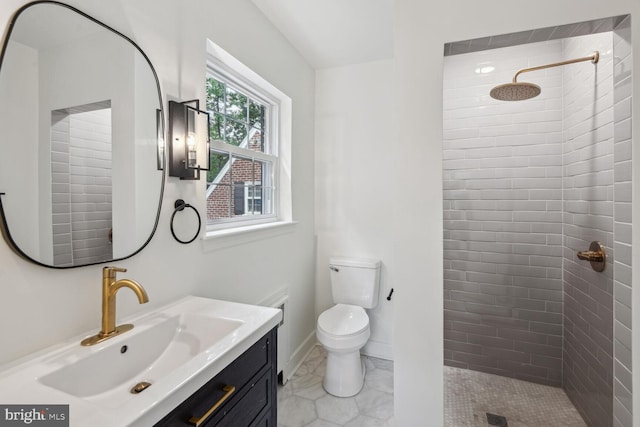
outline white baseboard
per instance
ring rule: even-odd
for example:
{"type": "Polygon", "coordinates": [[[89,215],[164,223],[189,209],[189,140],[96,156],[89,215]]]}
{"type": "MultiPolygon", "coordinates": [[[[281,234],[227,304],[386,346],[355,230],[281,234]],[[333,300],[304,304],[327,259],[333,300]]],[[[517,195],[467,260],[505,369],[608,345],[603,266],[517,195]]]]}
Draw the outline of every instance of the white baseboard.
{"type": "Polygon", "coordinates": [[[371,340],[369,340],[365,345],[361,351],[361,355],[362,354],[373,357],[389,360],[393,361],[393,349],[391,345],[387,343],[383,343],[371,340]]]}
{"type": "Polygon", "coordinates": [[[282,373],[282,381],[284,385],[293,375],[304,361],[317,343],[315,328],[297,349],[292,354],[282,373]]]}

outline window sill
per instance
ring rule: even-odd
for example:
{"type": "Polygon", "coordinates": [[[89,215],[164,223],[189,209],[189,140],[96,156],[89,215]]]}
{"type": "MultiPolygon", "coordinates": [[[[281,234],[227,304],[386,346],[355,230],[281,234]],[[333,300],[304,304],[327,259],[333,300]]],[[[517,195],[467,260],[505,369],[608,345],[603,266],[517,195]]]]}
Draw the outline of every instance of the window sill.
{"type": "Polygon", "coordinates": [[[208,252],[248,243],[254,241],[271,238],[292,232],[294,227],[298,222],[296,221],[278,221],[268,223],[239,227],[218,230],[208,231],[202,239],[203,251],[208,252]]]}

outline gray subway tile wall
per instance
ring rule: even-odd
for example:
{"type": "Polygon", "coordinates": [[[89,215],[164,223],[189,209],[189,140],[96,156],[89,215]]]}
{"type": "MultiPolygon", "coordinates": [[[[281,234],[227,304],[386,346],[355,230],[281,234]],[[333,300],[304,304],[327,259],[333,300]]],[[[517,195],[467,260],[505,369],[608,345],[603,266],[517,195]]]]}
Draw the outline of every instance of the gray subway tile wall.
{"type": "Polygon", "coordinates": [[[111,176],[112,172],[111,108],[100,108],[95,110],[78,112],[70,115],[71,126],[70,137],[70,184],[72,219],[73,255],[75,263],[95,263],[113,258],[112,246],[109,240],[109,232],[112,226],[112,206],[111,202],[112,184],[111,176]]]}
{"type": "Polygon", "coordinates": [[[564,135],[563,154],[565,168],[564,179],[564,252],[563,256],[564,306],[563,388],[589,426],[611,427],[613,408],[613,268],[608,268],[602,273],[595,272],[588,262],[577,260],[576,252],[588,249],[591,241],[600,241],[606,248],[610,261],[614,259],[613,228],[613,195],[615,190],[613,175],[614,156],[613,143],[613,81],[612,32],[566,39],[563,43],[564,56],[568,58],[581,57],[595,50],[601,51],[600,60],[596,66],[589,63],[563,68],[564,135]]]}
{"type": "Polygon", "coordinates": [[[545,96],[523,103],[506,103],[493,100],[487,95],[494,85],[510,81],[517,69],[534,64],[560,61],[561,41],[553,41],[537,44],[455,56],[445,58],[444,128],[445,272],[445,364],[556,386],[561,385],[562,347],[562,284],[561,280],[562,232],[562,75],[557,69],[540,73],[545,96]],[[475,74],[480,64],[489,62],[496,68],[494,74],[475,74]]]}
{"type": "MultiPolygon", "coordinates": [[[[632,426],[631,373],[631,168],[631,71],[630,18],[616,17],[615,32],[550,42],[445,58],[444,129],[445,364],[564,387],[590,426],[632,426]],[[583,56],[596,49],[604,53],[598,67],[568,67],[528,79],[542,85],[544,95],[522,103],[498,103],[487,96],[490,87],[510,80],[514,69],[561,60],[552,58],[559,53],[562,58],[583,56]],[[600,240],[607,248],[610,267],[602,275],[575,259],[575,251],[587,249],[589,240],[600,240]],[[473,73],[489,64],[495,66],[495,72],[487,75],[473,73]]],[[[448,47],[451,54],[491,48],[500,37],[480,43],[463,43],[448,47]]]]}
{"type": "Polygon", "coordinates": [[[631,50],[630,17],[628,17],[613,31],[613,50],[616,60],[613,73],[614,95],[614,181],[616,186],[614,193],[614,248],[616,255],[614,263],[614,342],[613,357],[614,361],[613,408],[613,426],[619,427],[632,425],[632,366],[630,361],[632,345],[631,322],[631,240],[631,204],[627,194],[619,194],[617,190],[624,189],[626,193],[628,189],[620,184],[631,185],[631,94],[629,90],[631,79],[631,50]]]}
{"type": "Polygon", "coordinates": [[[51,154],[52,210],[53,250],[53,265],[60,266],[94,263],[113,258],[109,233],[112,223],[111,188],[111,110],[100,103],[100,108],[96,110],[81,109],[77,111],[61,110],[52,111],[51,154]]]}
{"type": "Polygon", "coordinates": [[[445,44],[444,56],[462,54],[490,49],[494,49],[546,41],[555,40],[603,32],[609,32],[618,27],[625,18],[625,16],[618,16],[614,17],[604,18],[588,22],[576,23],[519,32],[515,33],[491,36],[478,39],[459,41],[445,44]]]}

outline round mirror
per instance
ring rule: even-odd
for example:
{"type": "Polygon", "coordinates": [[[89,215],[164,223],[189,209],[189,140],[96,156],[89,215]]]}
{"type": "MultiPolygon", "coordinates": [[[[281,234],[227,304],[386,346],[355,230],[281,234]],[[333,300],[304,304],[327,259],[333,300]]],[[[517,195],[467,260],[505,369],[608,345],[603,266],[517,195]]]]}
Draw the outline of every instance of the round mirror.
{"type": "Polygon", "coordinates": [[[164,184],[164,159],[162,101],[157,75],[143,51],[127,37],[74,8],[57,2],[39,1],[27,5],[16,12],[10,24],[0,55],[0,186],[3,233],[10,246],[23,257],[41,265],[57,268],[67,268],[119,260],[137,253],[149,242],[157,226],[164,184]]]}

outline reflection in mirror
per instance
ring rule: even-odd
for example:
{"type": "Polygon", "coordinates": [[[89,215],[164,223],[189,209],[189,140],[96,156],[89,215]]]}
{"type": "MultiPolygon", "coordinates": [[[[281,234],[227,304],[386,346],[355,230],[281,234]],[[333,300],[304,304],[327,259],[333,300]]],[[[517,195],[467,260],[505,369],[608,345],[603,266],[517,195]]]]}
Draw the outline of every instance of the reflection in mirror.
{"type": "Polygon", "coordinates": [[[113,258],[111,239],[112,219],[112,169],[111,112],[110,101],[106,101],[72,108],[52,111],[51,144],[52,220],[53,240],[53,261],[56,266],[72,265],[76,263],[89,264],[107,261],[113,258]]]}
{"type": "Polygon", "coordinates": [[[156,229],[163,188],[163,159],[161,100],[157,76],[146,56],[131,40],[71,7],[54,2],[36,2],[19,10],[14,17],[0,56],[0,158],[0,189],[5,223],[4,236],[18,253],[39,264],[60,268],[92,264],[125,258],[135,254],[147,244],[156,229]]]}

